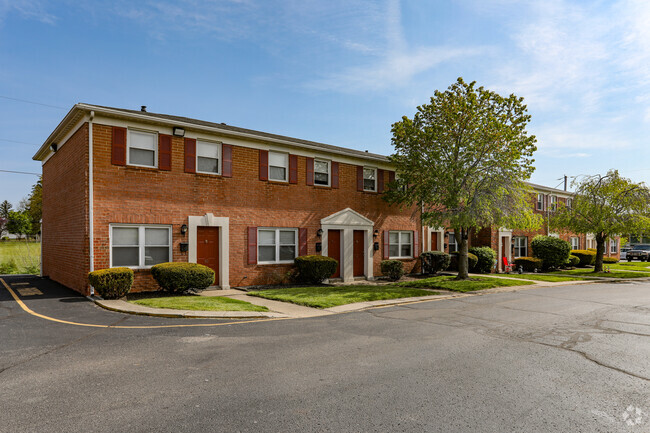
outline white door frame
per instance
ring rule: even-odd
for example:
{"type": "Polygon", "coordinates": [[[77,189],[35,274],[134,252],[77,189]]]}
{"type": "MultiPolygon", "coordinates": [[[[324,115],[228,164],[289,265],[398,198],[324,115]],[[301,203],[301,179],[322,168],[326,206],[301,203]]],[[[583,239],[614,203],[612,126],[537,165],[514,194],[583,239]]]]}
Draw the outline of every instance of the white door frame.
{"type": "Polygon", "coordinates": [[[429,249],[424,251],[444,251],[444,245],[445,231],[444,227],[440,227],[436,228],[432,227],[427,227],[425,233],[426,231],[426,238],[423,244],[425,246],[429,249]],[[439,235],[437,241],[438,245],[431,245],[431,234],[435,232],[439,235]]]}
{"type": "Polygon", "coordinates": [[[504,272],[503,263],[502,251],[503,249],[501,244],[503,237],[507,238],[506,242],[507,242],[506,248],[508,261],[512,265],[512,230],[510,229],[500,228],[498,232],[498,244],[497,242],[498,250],[498,265],[497,269],[501,272],[504,272]]]}
{"type": "Polygon", "coordinates": [[[197,227],[219,227],[219,256],[218,260],[219,266],[219,281],[217,282],[221,289],[225,290],[230,288],[229,281],[229,217],[216,217],[211,213],[207,213],[203,216],[188,216],[188,263],[197,263],[197,227]]]}

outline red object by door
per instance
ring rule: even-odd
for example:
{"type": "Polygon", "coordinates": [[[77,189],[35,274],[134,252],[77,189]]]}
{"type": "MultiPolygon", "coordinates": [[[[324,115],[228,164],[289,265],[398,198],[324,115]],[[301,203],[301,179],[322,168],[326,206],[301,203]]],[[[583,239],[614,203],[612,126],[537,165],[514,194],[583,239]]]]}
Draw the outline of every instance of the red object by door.
{"type": "Polygon", "coordinates": [[[361,230],[354,230],[353,237],[353,276],[364,276],[364,264],[365,254],[364,241],[365,231],[361,230]]]}
{"type": "Polygon", "coordinates": [[[197,229],[197,263],[209,267],[215,271],[215,284],[218,284],[219,278],[219,227],[199,227],[197,229]]]}
{"type": "Polygon", "coordinates": [[[339,263],[336,270],[332,275],[331,278],[340,278],[341,274],[340,269],[341,263],[341,247],[340,238],[341,230],[328,230],[328,256],[337,260],[339,263]]]}

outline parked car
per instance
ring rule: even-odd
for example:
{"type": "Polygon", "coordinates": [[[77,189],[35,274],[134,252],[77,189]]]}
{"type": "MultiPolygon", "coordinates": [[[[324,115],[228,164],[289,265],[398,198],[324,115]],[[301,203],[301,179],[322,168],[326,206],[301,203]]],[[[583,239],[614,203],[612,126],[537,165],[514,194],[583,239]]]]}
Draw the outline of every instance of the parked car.
{"type": "Polygon", "coordinates": [[[633,261],[631,260],[637,259],[641,261],[650,261],[650,244],[640,244],[632,247],[630,249],[626,254],[626,258],[628,262],[633,261]]]}
{"type": "Polygon", "coordinates": [[[627,252],[630,251],[631,247],[622,247],[620,250],[620,260],[626,260],[627,256],[627,252]]]}

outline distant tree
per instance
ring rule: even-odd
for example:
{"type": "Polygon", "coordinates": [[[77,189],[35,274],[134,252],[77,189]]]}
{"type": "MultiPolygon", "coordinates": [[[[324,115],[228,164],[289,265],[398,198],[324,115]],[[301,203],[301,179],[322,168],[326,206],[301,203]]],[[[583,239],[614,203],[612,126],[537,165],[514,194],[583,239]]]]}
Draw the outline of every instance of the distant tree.
{"type": "Polygon", "coordinates": [[[42,177],[40,177],[36,184],[33,185],[30,195],[28,197],[28,206],[27,211],[30,217],[32,229],[31,230],[31,234],[38,234],[40,231],[40,224],[42,217],[42,177]]]}
{"type": "Polygon", "coordinates": [[[12,210],[13,206],[6,200],[4,200],[0,205],[0,217],[7,219],[9,218],[9,212],[12,210]]]}
{"type": "Polygon", "coordinates": [[[597,252],[594,272],[602,272],[606,240],[621,234],[643,232],[650,233],[650,191],[643,183],[637,184],[626,178],[621,177],[617,170],[611,170],[604,176],[599,175],[585,176],[574,180],[575,194],[571,207],[561,205],[556,212],[552,213],[549,221],[552,228],[561,231],[567,230],[575,233],[586,234],[594,234],[597,246],[597,252]]]}
{"type": "Polygon", "coordinates": [[[445,92],[436,91],[429,104],[418,107],[413,120],[406,117],[392,125],[393,143],[396,151],[390,158],[396,168],[397,181],[391,184],[383,198],[389,202],[412,206],[420,211],[423,224],[431,226],[450,226],[454,228],[456,239],[459,244],[458,279],[468,279],[468,239],[472,231],[477,231],[484,227],[535,228],[542,222],[532,211],[530,204],[531,191],[525,183],[534,170],[532,154],[536,149],[534,136],[527,135],[526,126],[530,119],[522,98],[512,95],[505,97],[459,78],[445,92]]]}
{"type": "Polygon", "coordinates": [[[7,234],[6,225],[8,220],[6,218],[2,217],[0,217],[0,240],[2,239],[5,234],[6,232],[7,234]]]}
{"type": "Polygon", "coordinates": [[[10,211],[8,221],[6,225],[6,230],[10,233],[17,234],[19,238],[23,235],[28,235],[31,231],[31,221],[29,216],[26,212],[10,211]]]}

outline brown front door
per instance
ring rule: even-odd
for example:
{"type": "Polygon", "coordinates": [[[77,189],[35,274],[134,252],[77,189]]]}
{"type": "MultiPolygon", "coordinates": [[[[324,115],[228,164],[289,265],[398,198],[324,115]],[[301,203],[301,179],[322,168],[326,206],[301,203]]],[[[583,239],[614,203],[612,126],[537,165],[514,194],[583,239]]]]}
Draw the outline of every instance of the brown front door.
{"type": "Polygon", "coordinates": [[[364,262],[365,254],[364,241],[365,231],[361,230],[354,230],[353,237],[353,276],[364,276],[364,262]]]}
{"type": "Polygon", "coordinates": [[[340,271],[341,253],[341,245],[340,240],[341,230],[328,230],[328,256],[337,260],[339,263],[336,270],[334,274],[332,274],[331,278],[339,278],[341,275],[340,271]]]}
{"type": "Polygon", "coordinates": [[[438,233],[436,232],[432,232],[431,234],[431,238],[430,251],[437,251],[438,249],[438,233]]]}
{"type": "Polygon", "coordinates": [[[215,271],[215,284],[217,284],[219,280],[219,227],[203,227],[199,226],[197,229],[197,263],[207,266],[215,271]]]}

